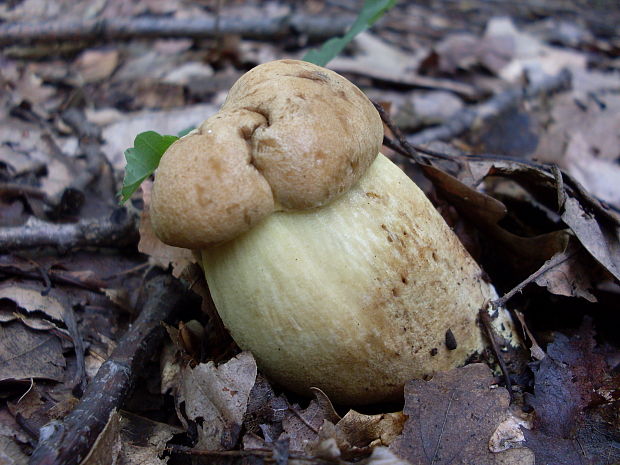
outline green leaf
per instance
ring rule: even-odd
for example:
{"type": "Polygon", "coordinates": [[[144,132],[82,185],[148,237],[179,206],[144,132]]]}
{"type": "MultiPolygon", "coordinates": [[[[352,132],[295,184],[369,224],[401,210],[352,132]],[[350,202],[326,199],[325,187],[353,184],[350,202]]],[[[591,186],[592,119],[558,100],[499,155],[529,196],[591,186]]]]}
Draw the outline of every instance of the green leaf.
{"type": "Polygon", "coordinates": [[[395,5],[396,0],[365,0],[362,9],[354,23],[344,36],[330,39],[326,42],[318,49],[313,49],[307,52],[302,59],[320,66],[324,66],[342,51],[348,43],[352,41],[355,36],[369,27],[379,19],[391,8],[395,5]]]}
{"type": "Polygon", "coordinates": [[[139,187],[143,181],[149,177],[159,165],[160,160],[164,153],[173,142],[179,139],[177,136],[167,135],[161,135],[153,131],[148,131],[139,134],[134,141],[134,147],[130,148],[125,151],[126,165],[124,181],[120,194],[121,198],[120,203],[125,203],[139,187]]]}

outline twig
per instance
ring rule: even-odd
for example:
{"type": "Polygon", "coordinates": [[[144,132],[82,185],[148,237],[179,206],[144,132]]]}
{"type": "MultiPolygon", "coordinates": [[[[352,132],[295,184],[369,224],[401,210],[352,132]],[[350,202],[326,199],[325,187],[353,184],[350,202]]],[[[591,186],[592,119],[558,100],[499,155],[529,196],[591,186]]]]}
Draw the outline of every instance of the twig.
{"type": "Polygon", "coordinates": [[[18,183],[0,182],[0,196],[13,196],[26,195],[34,197],[39,198],[45,199],[46,195],[42,190],[37,187],[18,183]]]}
{"type": "Polygon", "coordinates": [[[497,94],[485,102],[480,104],[464,108],[458,112],[444,124],[415,133],[407,138],[408,142],[413,145],[420,145],[435,141],[449,141],[470,129],[481,124],[485,121],[495,118],[525,100],[563,90],[569,87],[571,82],[571,75],[569,71],[563,70],[555,76],[551,76],[537,84],[523,88],[506,90],[497,94]]]}
{"type": "Polygon", "coordinates": [[[486,308],[483,307],[479,312],[481,323],[485,330],[495,356],[500,366],[511,400],[513,400],[512,381],[511,383],[510,374],[496,341],[489,313],[486,308]]]}
{"type": "Polygon", "coordinates": [[[77,406],[62,422],[54,421],[41,429],[41,439],[30,459],[30,465],[75,465],[83,460],[105,426],[112,412],[122,406],[129,393],[136,374],[149,355],[157,351],[165,333],[160,321],[169,321],[186,294],[180,282],[168,276],[158,276],[147,284],[148,297],[138,318],[119,342],[109,359],[102,365],[77,406]]]}
{"type": "MultiPolygon", "coordinates": [[[[377,110],[383,122],[394,135],[405,153],[403,154],[420,164],[425,164],[424,160],[419,157],[414,147],[410,145],[406,138],[397,125],[393,123],[388,114],[382,106],[376,102],[372,101],[373,104],[377,110]]],[[[384,137],[384,144],[402,154],[404,153],[397,149],[397,145],[392,140],[387,137],[384,137]]]]}
{"type": "Polygon", "coordinates": [[[107,218],[84,219],[76,223],[66,224],[51,223],[32,217],[22,226],[12,227],[0,227],[0,250],[7,252],[32,248],[49,246],[54,247],[60,251],[64,251],[74,248],[95,246],[102,247],[121,247],[129,245],[135,242],[137,238],[137,223],[135,215],[131,214],[124,208],[118,208],[107,218]]]}
{"type": "Polygon", "coordinates": [[[299,412],[294,408],[289,406],[288,410],[294,414],[304,425],[314,433],[317,434],[320,432],[312,425],[302,416],[300,412],[299,412]]]}
{"type": "MultiPolygon", "coordinates": [[[[168,448],[171,452],[197,456],[216,457],[250,457],[254,456],[261,457],[265,459],[272,459],[274,454],[273,449],[267,448],[262,448],[239,450],[216,450],[194,449],[183,446],[174,445],[173,447],[168,448]]],[[[294,460],[311,461],[322,461],[321,457],[313,456],[308,456],[291,453],[287,457],[294,460]]]]}
{"type": "Polygon", "coordinates": [[[511,290],[498,299],[491,301],[491,305],[496,309],[505,306],[508,300],[509,300],[524,289],[529,284],[537,279],[544,274],[568,260],[580,251],[576,250],[571,253],[566,253],[566,252],[557,254],[550,259],[537,270],[511,290]]]}
{"type": "MultiPolygon", "coordinates": [[[[62,270],[50,270],[45,272],[51,283],[64,284],[88,290],[100,294],[104,294],[100,287],[87,282],[64,275],[62,270]]],[[[40,281],[41,275],[37,268],[33,271],[21,269],[15,266],[10,265],[0,264],[0,277],[17,276],[27,279],[40,281]]]]}
{"type": "Polygon", "coordinates": [[[246,39],[267,40],[294,35],[303,35],[314,40],[343,34],[354,20],[354,16],[313,16],[298,14],[267,18],[263,17],[243,18],[223,17],[218,20],[213,18],[188,18],[182,19],[163,17],[142,17],[124,18],[120,17],[97,20],[73,21],[64,20],[27,23],[7,23],[0,25],[0,45],[19,44],[27,44],[36,42],[83,41],[109,41],[121,39],[144,38],[215,38],[218,33],[238,35],[246,39]]]}

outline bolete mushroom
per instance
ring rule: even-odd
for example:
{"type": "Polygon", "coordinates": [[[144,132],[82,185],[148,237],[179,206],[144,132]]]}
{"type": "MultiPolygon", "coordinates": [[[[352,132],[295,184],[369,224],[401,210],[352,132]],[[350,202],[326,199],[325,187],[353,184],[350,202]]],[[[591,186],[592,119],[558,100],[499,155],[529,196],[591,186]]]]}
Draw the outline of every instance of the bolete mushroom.
{"type": "MultiPolygon", "coordinates": [[[[155,232],[165,243],[198,251],[218,314],[240,347],[252,351],[264,373],[283,386],[305,395],[313,385],[322,389],[337,403],[362,404],[399,398],[406,380],[428,376],[463,364],[471,355],[485,348],[482,333],[476,322],[478,312],[496,292],[483,278],[481,270],[422,192],[398,167],[379,153],[383,136],[382,122],[374,106],[358,88],[335,72],[301,61],[281,60],[257,66],[235,82],[220,112],[205,121],[198,129],[172,144],[161,160],[152,192],[151,217],[155,232]]],[[[512,330],[509,317],[502,313],[495,321],[508,333],[512,330]]]]}

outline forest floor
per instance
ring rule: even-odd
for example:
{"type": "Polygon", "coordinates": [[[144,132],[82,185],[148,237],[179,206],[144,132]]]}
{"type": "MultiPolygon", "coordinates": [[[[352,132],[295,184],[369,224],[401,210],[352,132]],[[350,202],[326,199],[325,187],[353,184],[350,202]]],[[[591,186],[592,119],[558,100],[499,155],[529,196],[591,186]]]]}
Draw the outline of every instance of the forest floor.
{"type": "Polygon", "coordinates": [[[477,360],[496,368],[500,358],[506,365],[504,372],[477,363],[406,384],[402,402],[348,410],[318,391],[311,401],[271,385],[249,353],[239,351],[219,322],[203,276],[190,252],[166,246],[155,237],[148,221],[149,179],[124,206],[119,203],[127,150],[144,130],[176,135],[196,126],[219,110],[232,84],[253,66],[276,59],[296,58],[351,26],[363,2],[351,0],[269,1],[148,0],[11,0],[0,4],[0,464],[287,463],[448,464],[620,464],[620,90],[620,7],[617,1],[509,1],[492,0],[400,2],[326,66],[351,80],[385,110],[385,153],[421,186],[502,295],[495,303],[509,307],[525,345],[516,353],[490,349],[477,360]]]}

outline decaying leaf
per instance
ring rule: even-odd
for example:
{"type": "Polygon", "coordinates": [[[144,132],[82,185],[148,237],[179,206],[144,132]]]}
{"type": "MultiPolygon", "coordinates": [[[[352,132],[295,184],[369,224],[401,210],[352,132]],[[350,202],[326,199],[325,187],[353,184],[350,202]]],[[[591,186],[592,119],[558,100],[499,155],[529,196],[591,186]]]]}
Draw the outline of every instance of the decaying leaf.
{"type": "Polygon", "coordinates": [[[536,278],[535,282],[540,286],[546,287],[552,293],[558,295],[570,296],[583,298],[591,302],[596,302],[596,298],[590,291],[594,287],[591,280],[593,267],[586,267],[589,257],[585,254],[582,246],[571,241],[564,251],[557,253],[542,266],[540,270],[546,270],[536,278]]]}
{"type": "Polygon", "coordinates": [[[290,403],[282,396],[277,396],[268,382],[262,375],[258,374],[256,382],[251,391],[244,420],[246,432],[243,439],[244,449],[261,448],[270,443],[274,443],[283,432],[282,421],[289,412],[290,403]],[[260,439],[259,432],[262,437],[260,439]]]}
{"type": "Polygon", "coordinates": [[[120,434],[122,447],[120,453],[120,463],[125,465],[154,464],[164,464],[168,462],[168,457],[164,458],[160,458],[163,454],[166,444],[175,434],[179,434],[184,431],[180,428],[148,419],[124,411],[120,413],[120,434]]]}
{"type": "Polygon", "coordinates": [[[583,413],[596,397],[596,388],[602,384],[607,367],[603,356],[595,351],[594,333],[587,322],[573,338],[557,333],[553,343],[549,344],[546,357],[533,367],[535,380],[534,396],[529,396],[528,400],[535,410],[533,429],[525,432],[526,446],[532,449],[541,463],[567,464],[587,464],[591,458],[598,463],[611,464],[600,457],[585,457],[581,446],[575,438],[576,431],[582,421],[583,413]]]}
{"type": "Polygon", "coordinates": [[[0,287],[0,299],[8,299],[16,303],[17,306],[28,312],[42,312],[56,322],[60,322],[64,321],[65,315],[65,311],[63,305],[56,299],[48,295],[42,295],[40,290],[20,284],[15,284],[9,280],[0,287]]]}
{"type": "Polygon", "coordinates": [[[120,426],[120,417],[117,411],[113,411],[108,419],[107,423],[90,450],[88,454],[81,463],[83,465],[117,465],[118,459],[121,449],[120,426]]]}
{"type": "Polygon", "coordinates": [[[316,441],[318,437],[318,433],[325,420],[325,412],[317,400],[312,400],[306,409],[301,410],[295,406],[291,406],[282,422],[284,433],[279,439],[288,438],[290,442],[290,449],[293,451],[304,451],[307,445],[316,441]]]}
{"type": "MultiPolygon", "coordinates": [[[[532,454],[525,450],[513,449],[495,454],[489,450],[489,440],[499,424],[506,419],[509,402],[509,393],[503,388],[494,386],[494,379],[488,367],[482,364],[473,364],[458,369],[436,374],[432,381],[413,380],[406,384],[404,413],[409,417],[405,424],[403,434],[389,447],[396,455],[407,460],[413,464],[435,464],[468,463],[484,464],[513,463],[516,455],[521,461],[532,454]]],[[[534,463],[527,460],[521,463],[534,463]]]]}
{"type": "Polygon", "coordinates": [[[232,448],[238,441],[244,416],[246,412],[250,393],[256,381],[257,369],[254,359],[250,353],[244,352],[217,368],[213,362],[198,365],[194,368],[185,368],[181,375],[181,382],[177,404],[184,411],[188,419],[197,423],[198,435],[198,442],[195,447],[201,449],[219,450],[232,448]]]}
{"type": "Polygon", "coordinates": [[[620,279],[620,226],[615,222],[596,214],[591,208],[587,208],[575,198],[568,198],[564,205],[564,211],[562,215],[562,220],[569,225],[580,241],[592,256],[611,273],[616,279],[620,279]]]}
{"type": "Polygon", "coordinates": [[[411,465],[411,463],[403,459],[396,456],[389,448],[385,447],[376,447],[373,451],[370,457],[362,462],[365,465],[411,465]]]}
{"type": "Polygon", "coordinates": [[[336,425],[344,434],[350,444],[355,447],[380,446],[389,446],[402,432],[406,417],[402,412],[387,413],[371,415],[362,414],[354,410],[350,410],[336,425]]]}
{"type": "Polygon", "coordinates": [[[0,435],[0,462],[4,465],[26,465],[29,459],[27,455],[23,452],[17,443],[11,438],[4,435],[0,435]]]}
{"type": "Polygon", "coordinates": [[[12,322],[5,325],[0,325],[0,381],[11,380],[24,380],[32,378],[40,378],[58,381],[63,381],[65,362],[62,352],[62,347],[58,337],[51,333],[32,330],[19,322],[12,322]]]}
{"type": "Polygon", "coordinates": [[[520,236],[503,227],[500,222],[504,219],[508,211],[506,206],[500,201],[486,194],[481,192],[443,171],[431,166],[423,166],[424,172],[430,178],[442,197],[449,201],[460,213],[493,239],[497,252],[501,253],[506,264],[521,272],[525,270],[532,271],[533,266],[541,264],[555,254],[565,248],[567,237],[566,232],[561,230],[545,233],[530,237],[520,236]]]}

